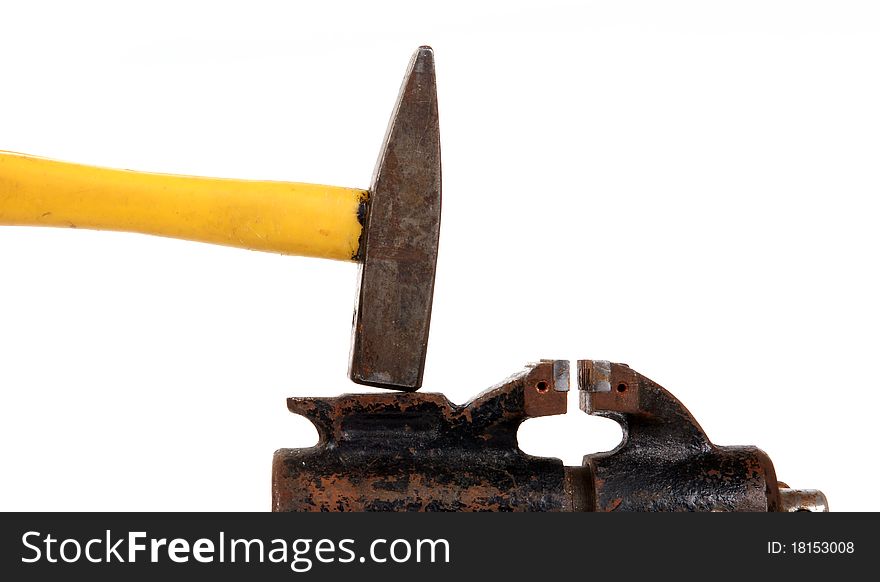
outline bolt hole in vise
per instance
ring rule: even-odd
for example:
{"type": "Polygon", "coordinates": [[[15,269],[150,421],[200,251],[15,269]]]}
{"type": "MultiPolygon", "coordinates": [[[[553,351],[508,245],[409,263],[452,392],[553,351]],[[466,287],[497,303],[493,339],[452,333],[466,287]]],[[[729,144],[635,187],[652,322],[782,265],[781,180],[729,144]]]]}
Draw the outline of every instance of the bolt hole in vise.
{"type": "Polygon", "coordinates": [[[597,360],[579,360],[577,366],[579,406],[585,413],[615,421],[622,431],[622,439],[613,450],[585,455],[579,465],[568,466],[559,458],[529,455],[519,447],[518,430],[526,419],[566,414],[569,383],[569,361],[544,359],[459,406],[438,393],[351,394],[338,397],[288,399],[288,409],[309,419],[318,428],[319,442],[312,448],[278,450],[273,460],[273,510],[278,511],[748,511],[827,511],[827,501],[820,491],[792,489],[778,480],[769,456],[754,446],[715,446],[683,404],[660,385],[623,364],[597,360]]]}

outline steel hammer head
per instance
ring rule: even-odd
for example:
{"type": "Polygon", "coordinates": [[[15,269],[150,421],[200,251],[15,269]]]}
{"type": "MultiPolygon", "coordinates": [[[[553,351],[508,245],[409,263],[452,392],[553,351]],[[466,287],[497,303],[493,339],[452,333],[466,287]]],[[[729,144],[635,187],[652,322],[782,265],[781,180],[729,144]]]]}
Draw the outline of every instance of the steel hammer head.
{"type": "Polygon", "coordinates": [[[408,67],[375,170],[364,217],[364,226],[358,252],[361,265],[360,285],[354,319],[349,375],[355,383],[408,391],[418,390],[422,383],[431,315],[439,237],[441,202],[441,174],[439,128],[433,50],[423,45],[416,51],[408,67]]]}

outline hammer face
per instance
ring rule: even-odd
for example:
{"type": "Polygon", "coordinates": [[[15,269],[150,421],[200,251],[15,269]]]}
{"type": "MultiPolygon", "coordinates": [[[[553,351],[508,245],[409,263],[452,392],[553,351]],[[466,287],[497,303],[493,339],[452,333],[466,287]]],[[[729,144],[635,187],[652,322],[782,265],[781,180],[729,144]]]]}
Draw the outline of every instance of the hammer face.
{"type": "Polygon", "coordinates": [[[408,391],[415,391],[421,386],[429,331],[439,237],[441,197],[441,174],[439,129],[433,51],[428,47],[421,47],[413,56],[391,119],[374,175],[361,243],[361,278],[355,314],[349,376],[356,383],[408,391]]]}

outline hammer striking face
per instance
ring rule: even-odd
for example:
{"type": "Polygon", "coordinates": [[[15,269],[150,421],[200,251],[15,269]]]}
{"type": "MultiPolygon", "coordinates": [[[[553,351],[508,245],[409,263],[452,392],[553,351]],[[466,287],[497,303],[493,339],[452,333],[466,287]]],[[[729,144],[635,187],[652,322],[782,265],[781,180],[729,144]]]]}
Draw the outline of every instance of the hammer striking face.
{"type": "Polygon", "coordinates": [[[423,46],[414,54],[392,117],[370,190],[285,182],[222,179],[137,172],[93,167],[0,151],[0,225],[65,227],[136,232],[284,254],[361,262],[361,279],[354,323],[350,376],[357,383],[411,391],[421,386],[430,320],[440,221],[440,152],[433,51],[423,46]]]}

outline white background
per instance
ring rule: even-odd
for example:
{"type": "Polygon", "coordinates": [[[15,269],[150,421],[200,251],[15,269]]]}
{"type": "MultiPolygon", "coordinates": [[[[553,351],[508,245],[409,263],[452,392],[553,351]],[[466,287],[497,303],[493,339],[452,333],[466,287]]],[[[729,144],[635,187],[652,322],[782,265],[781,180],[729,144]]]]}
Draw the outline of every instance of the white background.
{"type": "MultiPolygon", "coordinates": [[[[443,155],[444,209],[432,329],[424,390],[441,391],[460,403],[540,357],[624,361],[678,395],[717,444],[756,444],[771,454],[780,478],[793,486],[824,489],[833,510],[877,510],[878,328],[878,195],[880,191],[880,11],[872,2],[368,2],[153,2],[4,3],[0,12],[0,148],[95,165],[187,174],[302,181],[366,188],[407,61],[418,44],[432,44],[436,52],[443,155]]],[[[0,384],[2,388],[0,510],[268,510],[271,455],[276,448],[312,445],[317,434],[308,422],[287,412],[285,397],[359,391],[345,376],[357,271],[353,264],[279,256],[131,234],[0,227],[0,384]]],[[[573,390],[569,415],[528,421],[519,433],[523,450],[579,464],[583,454],[614,448],[621,434],[615,423],[579,412],[573,390]]]]}

